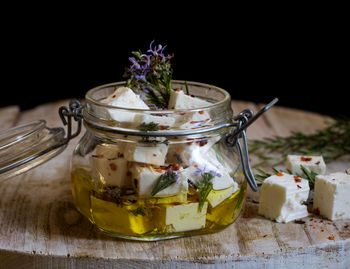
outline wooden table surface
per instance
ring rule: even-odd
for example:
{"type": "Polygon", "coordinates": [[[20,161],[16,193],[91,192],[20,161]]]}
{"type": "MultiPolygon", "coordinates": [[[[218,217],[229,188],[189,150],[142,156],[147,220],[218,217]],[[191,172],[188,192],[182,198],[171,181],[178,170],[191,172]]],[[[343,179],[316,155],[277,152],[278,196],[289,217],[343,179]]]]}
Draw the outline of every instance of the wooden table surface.
{"type": "MultiPolygon", "coordinates": [[[[249,192],[245,208],[235,223],[219,233],[154,242],[140,242],[121,240],[108,237],[101,233],[75,210],[71,194],[69,172],[69,162],[72,151],[79,138],[76,138],[61,155],[30,171],[0,184],[0,268],[185,268],[273,268],[350,268],[350,220],[332,222],[313,215],[303,219],[305,224],[292,223],[282,224],[265,219],[257,214],[257,204],[259,193],[249,192]],[[334,236],[334,240],[329,240],[328,236],[334,236]]],[[[309,133],[325,126],[329,118],[313,113],[275,106],[248,129],[248,138],[258,138],[289,134],[291,130],[309,133]]],[[[60,106],[69,104],[67,99],[53,103],[46,104],[21,113],[17,106],[0,108],[0,128],[4,129],[23,123],[38,119],[45,119],[49,127],[62,126],[57,111],[60,106]]],[[[232,105],[236,113],[245,108],[249,108],[256,112],[261,105],[233,100],[232,105]]],[[[326,165],[329,172],[338,171],[350,167],[349,158],[326,165]]]]}

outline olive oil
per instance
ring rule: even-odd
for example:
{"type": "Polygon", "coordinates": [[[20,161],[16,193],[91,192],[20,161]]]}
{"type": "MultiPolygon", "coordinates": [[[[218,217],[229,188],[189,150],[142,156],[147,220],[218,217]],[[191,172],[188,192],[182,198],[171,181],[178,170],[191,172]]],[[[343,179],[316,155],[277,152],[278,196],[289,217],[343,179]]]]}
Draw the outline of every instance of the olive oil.
{"type": "MultiPolygon", "coordinates": [[[[178,231],[174,230],[171,225],[167,225],[166,220],[166,214],[177,206],[196,203],[199,201],[198,194],[193,188],[189,188],[187,193],[180,192],[176,195],[167,197],[139,197],[134,194],[117,197],[104,192],[99,188],[94,188],[93,180],[90,175],[88,170],[84,168],[78,168],[73,171],[71,176],[72,190],[77,209],[101,230],[113,236],[125,238],[149,241],[153,240],[171,238],[187,235],[204,234],[221,230],[233,222],[237,217],[243,204],[246,193],[246,183],[242,183],[234,193],[213,208],[209,202],[206,210],[205,223],[204,228],[178,231]]],[[[219,196],[227,190],[213,191],[211,195],[217,195],[219,196]]]]}

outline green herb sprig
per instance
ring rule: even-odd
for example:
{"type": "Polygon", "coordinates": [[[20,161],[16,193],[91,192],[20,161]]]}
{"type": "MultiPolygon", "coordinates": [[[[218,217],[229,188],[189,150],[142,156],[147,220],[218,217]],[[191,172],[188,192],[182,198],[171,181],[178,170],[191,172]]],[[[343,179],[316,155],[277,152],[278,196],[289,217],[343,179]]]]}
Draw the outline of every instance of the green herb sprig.
{"type": "Polygon", "coordinates": [[[151,131],[156,131],[160,130],[159,124],[157,123],[152,122],[148,123],[142,122],[139,126],[138,128],[139,130],[144,132],[151,131]]]}
{"type": "Polygon", "coordinates": [[[213,174],[209,172],[206,172],[201,174],[202,178],[203,179],[197,182],[197,186],[199,195],[199,211],[201,211],[206,200],[209,194],[213,188],[212,179],[214,178],[213,174]]]}
{"type": "Polygon", "coordinates": [[[149,102],[156,106],[156,108],[167,108],[172,90],[172,78],[173,72],[170,61],[173,57],[173,55],[165,55],[163,52],[166,46],[161,46],[163,45],[153,46],[153,40],[150,45],[150,49],[144,54],[141,50],[132,52],[133,57],[129,58],[131,65],[125,71],[123,77],[127,79],[126,86],[129,87],[135,91],[146,96],[149,102]]]}
{"type": "Polygon", "coordinates": [[[345,155],[350,154],[350,119],[344,118],[337,119],[334,119],[332,123],[324,129],[319,130],[312,134],[308,135],[301,132],[294,132],[289,136],[286,137],[276,136],[272,138],[268,138],[261,140],[252,140],[249,144],[249,150],[263,162],[259,164],[273,162],[280,163],[286,160],[287,155],[291,154],[314,155],[322,155],[326,161],[330,161],[335,160],[345,155]],[[269,153],[278,154],[280,157],[271,157],[267,156],[269,153]]]}
{"type": "Polygon", "coordinates": [[[139,207],[134,210],[129,210],[132,214],[136,216],[140,215],[142,216],[146,216],[146,211],[145,207],[141,206],[139,207]]]}
{"type": "Polygon", "coordinates": [[[176,172],[172,171],[169,171],[165,173],[161,175],[160,175],[156,182],[154,187],[151,192],[150,196],[152,197],[158,193],[159,192],[165,189],[176,182],[177,180],[178,175],[176,172]]]}

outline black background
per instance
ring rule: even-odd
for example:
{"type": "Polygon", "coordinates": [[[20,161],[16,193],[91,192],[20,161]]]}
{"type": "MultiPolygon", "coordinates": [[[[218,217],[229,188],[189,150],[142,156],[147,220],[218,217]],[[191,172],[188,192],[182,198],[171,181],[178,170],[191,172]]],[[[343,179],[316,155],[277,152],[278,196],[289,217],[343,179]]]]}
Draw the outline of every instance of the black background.
{"type": "Polygon", "coordinates": [[[152,7],[148,10],[122,12],[121,8],[112,10],[107,14],[95,10],[78,19],[75,13],[54,15],[53,10],[26,17],[19,23],[3,24],[1,57],[2,75],[2,96],[0,106],[16,104],[23,110],[51,101],[67,98],[83,98],[86,91],[101,84],[122,80],[123,69],[129,64],[128,59],[132,50],[147,50],[152,40],[167,46],[166,53],[174,53],[174,79],[203,82],[216,85],[229,91],[233,99],[267,103],[274,97],[280,97],[279,105],[313,111],[334,116],[349,115],[349,54],[348,29],[346,29],[345,18],[326,9],[321,12],[311,9],[306,12],[292,12],[287,14],[285,8],[275,12],[259,14],[259,10],[251,14],[247,9],[243,16],[239,10],[225,10],[225,8],[194,14],[186,8],[172,14],[167,13],[167,7],[162,7],[161,11],[152,11],[152,7]]]}

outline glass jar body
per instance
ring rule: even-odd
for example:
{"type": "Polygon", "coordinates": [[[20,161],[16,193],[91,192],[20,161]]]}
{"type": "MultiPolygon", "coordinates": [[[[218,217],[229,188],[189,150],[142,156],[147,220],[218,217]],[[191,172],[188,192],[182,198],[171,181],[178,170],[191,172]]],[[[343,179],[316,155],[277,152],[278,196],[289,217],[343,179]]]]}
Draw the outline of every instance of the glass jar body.
{"type": "MultiPolygon", "coordinates": [[[[171,135],[172,130],[163,131],[169,133],[164,137],[161,130],[158,136],[153,136],[119,133],[117,131],[109,132],[104,129],[97,129],[86,123],[86,132],[78,144],[73,154],[71,170],[71,181],[73,197],[78,210],[102,231],[112,236],[123,238],[148,241],[166,239],[184,236],[212,233],[223,229],[235,221],[244,203],[246,192],[246,183],[242,170],[241,162],[236,149],[227,145],[226,137],[231,130],[229,128],[195,134],[177,135],[171,135]]],[[[215,117],[219,116],[217,106],[215,112],[212,107],[203,111],[211,115],[211,123],[215,126],[215,117]]],[[[205,113],[200,111],[181,111],[181,117],[187,117],[188,113],[205,113]]],[[[228,115],[232,117],[232,112],[229,107],[228,115]]],[[[185,129],[190,130],[187,125],[185,129]]]]}

